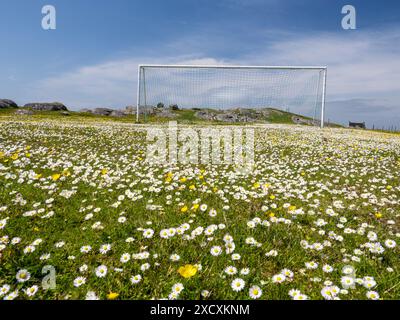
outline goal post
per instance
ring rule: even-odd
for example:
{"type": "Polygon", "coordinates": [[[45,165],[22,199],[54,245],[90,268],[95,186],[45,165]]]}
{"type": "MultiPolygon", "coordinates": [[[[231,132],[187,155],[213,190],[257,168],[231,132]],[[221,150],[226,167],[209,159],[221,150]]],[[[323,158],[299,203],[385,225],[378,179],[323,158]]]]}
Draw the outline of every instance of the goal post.
{"type": "Polygon", "coordinates": [[[253,109],[273,108],[312,118],[312,123],[324,127],[327,74],[327,67],[323,66],[244,66],[222,65],[180,65],[148,64],[138,66],[137,105],[137,122],[141,115],[145,117],[149,109],[161,104],[166,107],[176,105],[181,109],[195,108],[208,109],[221,109],[249,108],[253,109]]]}

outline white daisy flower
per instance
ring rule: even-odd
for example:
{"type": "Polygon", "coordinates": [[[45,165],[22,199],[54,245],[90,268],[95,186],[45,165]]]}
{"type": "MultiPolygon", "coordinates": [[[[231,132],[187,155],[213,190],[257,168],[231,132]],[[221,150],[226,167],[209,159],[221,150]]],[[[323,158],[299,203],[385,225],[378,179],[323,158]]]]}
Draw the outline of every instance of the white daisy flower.
{"type": "Polygon", "coordinates": [[[238,278],[234,279],[231,283],[231,286],[234,291],[237,292],[241,291],[244,287],[245,286],[245,282],[244,280],[240,278],[238,278]]]}
{"type": "Polygon", "coordinates": [[[122,263],[126,263],[131,259],[131,255],[129,253],[125,253],[121,255],[120,262],[122,263]]]}
{"type": "Polygon", "coordinates": [[[79,287],[84,284],[86,283],[86,278],[84,277],[78,276],[80,277],[78,277],[75,279],[74,279],[73,283],[75,287],[79,287]]]}
{"type": "Polygon", "coordinates": [[[254,299],[258,299],[262,295],[262,291],[260,287],[256,286],[252,286],[249,290],[249,294],[250,298],[254,299]]]}
{"type": "Polygon", "coordinates": [[[136,276],[132,276],[131,279],[130,278],[132,284],[136,284],[140,282],[142,280],[142,276],[140,275],[134,275],[136,276]]]}
{"type": "Polygon", "coordinates": [[[220,246],[213,246],[210,251],[211,255],[215,256],[219,256],[222,252],[222,250],[220,246]]]}
{"type": "Polygon", "coordinates": [[[380,296],[379,296],[378,292],[374,291],[369,291],[366,293],[366,297],[371,300],[378,300],[380,296]]]}
{"type": "Polygon", "coordinates": [[[108,271],[107,267],[105,265],[102,265],[98,266],[95,270],[96,276],[100,278],[102,278],[106,276],[108,271]]]}
{"type": "Polygon", "coordinates": [[[29,272],[25,269],[24,269],[17,271],[16,277],[17,281],[23,283],[21,282],[25,282],[29,280],[31,276],[29,272]]]}
{"type": "Polygon", "coordinates": [[[233,266],[229,266],[225,268],[224,272],[229,275],[233,275],[237,273],[237,268],[233,266]]]}

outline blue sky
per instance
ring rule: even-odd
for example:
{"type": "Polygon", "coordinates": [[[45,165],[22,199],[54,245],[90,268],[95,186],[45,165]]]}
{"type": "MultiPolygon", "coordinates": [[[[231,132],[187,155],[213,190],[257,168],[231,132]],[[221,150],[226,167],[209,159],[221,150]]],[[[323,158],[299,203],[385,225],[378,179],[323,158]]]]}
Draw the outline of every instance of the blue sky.
{"type": "Polygon", "coordinates": [[[328,103],[327,115],[333,122],[366,121],[370,125],[400,125],[400,1],[364,0],[360,1],[296,0],[197,0],[149,0],[145,1],[119,0],[110,1],[102,0],[0,0],[1,17],[0,22],[0,66],[2,76],[0,80],[0,98],[10,98],[21,104],[36,101],[62,101],[71,109],[105,106],[121,108],[136,102],[136,68],[138,63],[189,63],[287,65],[328,65],[328,103]],[[41,7],[47,4],[55,5],[57,12],[57,30],[45,31],[41,28],[41,7]],[[341,7],[346,4],[352,4],[357,9],[357,30],[343,30],[341,26],[341,7]]]}

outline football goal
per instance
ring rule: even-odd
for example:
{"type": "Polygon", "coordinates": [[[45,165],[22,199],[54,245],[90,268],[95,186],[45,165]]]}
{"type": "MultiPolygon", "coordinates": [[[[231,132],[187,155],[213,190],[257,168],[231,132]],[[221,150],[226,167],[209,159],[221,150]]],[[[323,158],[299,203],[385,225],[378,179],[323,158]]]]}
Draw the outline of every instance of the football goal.
{"type": "Polygon", "coordinates": [[[146,116],[152,108],[173,106],[182,109],[234,109],[238,108],[251,109],[273,108],[303,116],[308,118],[310,123],[323,127],[326,89],[327,68],[318,66],[307,67],[283,66],[234,66],[212,65],[139,65],[138,70],[137,105],[137,121],[142,116],[146,116]]]}

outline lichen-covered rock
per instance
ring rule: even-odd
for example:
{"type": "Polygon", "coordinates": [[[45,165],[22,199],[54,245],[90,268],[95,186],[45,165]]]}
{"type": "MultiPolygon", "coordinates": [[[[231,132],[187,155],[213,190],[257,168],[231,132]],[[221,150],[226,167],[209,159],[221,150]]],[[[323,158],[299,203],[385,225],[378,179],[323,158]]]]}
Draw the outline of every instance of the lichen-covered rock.
{"type": "Polygon", "coordinates": [[[88,109],[89,108],[86,108],[82,109],[78,112],[85,113],[92,113],[92,110],[88,109]]]}
{"type": "Polygon", "coordinates": [[[113,117],[117,117],[119,118],[127,116],[127,114],[120,110],[113,110],[110,114],[109,116],[113,117]]]}
{"type": "Polygon", "coordinates": [[[19,109],[15,111],[15,114],[20,115],[33,115],[34,113],[33,111],[26,109],[19,109]]]}
{"type": "Polygon", "coordinates": [[[216,118],[216,112],[212,112],[208,110],[200,110],[195,113],[195,117],[203,120],[210,121],[215,120],[216,118]]]}
{"type": "Polygon", "coordinates": [[[0,99],[0,108],[16,108],[18,107],[16,103],[14,101],[7,99],[0,99]]]}
{"type": "Polygon", "coordinates": [[[26,107],[36,111],[68,111],[67,107],[63,104],[58,102],[54,102],[52,103],[31,103],[25,104],[24,108],[25,107],[26,107]]]}
{"type": "Polygon", "coordinates": [[[96,108],[91,112],[96,115],[109,116],[114,110],[107,108],[96,108]]]}

